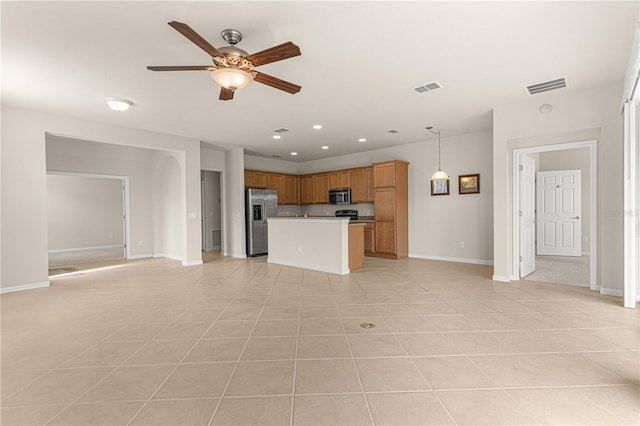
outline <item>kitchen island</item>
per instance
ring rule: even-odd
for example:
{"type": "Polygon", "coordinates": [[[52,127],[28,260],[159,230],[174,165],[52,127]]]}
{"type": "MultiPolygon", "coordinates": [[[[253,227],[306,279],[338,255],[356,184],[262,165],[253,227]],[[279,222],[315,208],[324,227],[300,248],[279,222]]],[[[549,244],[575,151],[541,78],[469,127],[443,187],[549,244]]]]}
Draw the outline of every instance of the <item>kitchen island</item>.
{"type": "Polygon", "coordinates": [[[363,232],[364,228],[364,223],[349,224],[349,218],[323,217],[269,217],[268,222],[268,262],[278,264],[303,268],[344,275],[353,270],[361,267],[364,254],[363,232]]]}

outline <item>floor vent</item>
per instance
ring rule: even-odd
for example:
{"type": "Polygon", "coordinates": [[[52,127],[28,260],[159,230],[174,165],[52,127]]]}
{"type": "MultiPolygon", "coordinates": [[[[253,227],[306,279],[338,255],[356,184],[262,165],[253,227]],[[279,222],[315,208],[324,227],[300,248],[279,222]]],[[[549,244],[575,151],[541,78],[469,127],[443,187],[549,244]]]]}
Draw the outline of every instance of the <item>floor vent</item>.
{"type": "Polygon", "coordinates": [[[439,82],[435,81],[416,87],[415,86],[412,90],[419,94],[435,90],[443,87],[439,82]]]}
{"type": "Polygon", "coordinates": [[[290,129],[284,128],[278,128],[273,130],[273,133],[277,133],[279,134],[284,133],[290,131],[290,129]]]}
{"type": "Polygon", "coordinates": [[[529,95],[532,95],[559,89],[567,87],[566,81],[565,77],[555,79],[544,82],[531,85],[524,87],[529,95]]]}

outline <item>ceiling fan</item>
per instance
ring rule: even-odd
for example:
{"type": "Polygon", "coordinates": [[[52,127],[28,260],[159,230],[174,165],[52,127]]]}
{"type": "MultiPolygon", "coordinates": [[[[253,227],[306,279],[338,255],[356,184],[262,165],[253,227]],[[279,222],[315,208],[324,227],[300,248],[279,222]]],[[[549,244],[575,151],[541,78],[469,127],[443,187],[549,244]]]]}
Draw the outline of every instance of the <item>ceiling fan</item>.
{"type": "Polygon", "coordinates": [[[250,55],[246,51],[234,46],[242,40],[242,35],[238,30],[228,29],[221,32],[222,37],[230,45],[219,49],[215,48],[186,24],[171,20],[168,24],[212,57],[213,65],[191,66],[148,66],[147,69],[153,71],[183,71],[202,70],[211,71],[211,78],[221,86],[220,100],[232,100],[235,90],[246,87],[254,81],[294,94],[300,91],[300,86],[254,70],[255,67],[301,55],[299,47],[290,41],[250,55]]]}

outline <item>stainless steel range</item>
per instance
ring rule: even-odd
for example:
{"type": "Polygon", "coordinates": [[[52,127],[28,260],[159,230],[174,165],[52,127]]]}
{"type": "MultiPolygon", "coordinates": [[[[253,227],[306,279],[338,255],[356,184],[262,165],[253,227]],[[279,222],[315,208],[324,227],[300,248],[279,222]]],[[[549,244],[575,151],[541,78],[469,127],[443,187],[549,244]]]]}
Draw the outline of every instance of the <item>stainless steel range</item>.
{"type": "Polygon", "coordinates": [[[335,212],[335,216],[338,217],[347,217],[351,219],[349,220],[358,220],[358,211],[356,210],[351,209],[348,209],[344,210],[338,210],[335,212]]]}

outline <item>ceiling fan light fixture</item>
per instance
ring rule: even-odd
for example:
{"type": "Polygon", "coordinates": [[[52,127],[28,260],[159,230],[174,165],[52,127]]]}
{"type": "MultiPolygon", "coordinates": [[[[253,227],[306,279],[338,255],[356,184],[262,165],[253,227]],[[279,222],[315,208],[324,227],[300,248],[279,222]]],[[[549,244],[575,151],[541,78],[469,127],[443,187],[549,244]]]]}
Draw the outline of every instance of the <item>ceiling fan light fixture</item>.
{"type": "Polygon", "coordinates": [[[129,100],[124,98],[116,97],[106,97],[105,100],[107,104],[112,110],[116,111],[123,112],[129,109],[129,108],[133,103],[129,100]]]}
{"type": "Polygon", "coordinates": [[[253,82],[253,76],[245,71],[235,68],[220,68],[211,72],[211,77],[216,83],[225,88],[233,90],[245,88],[253,82]]]}

